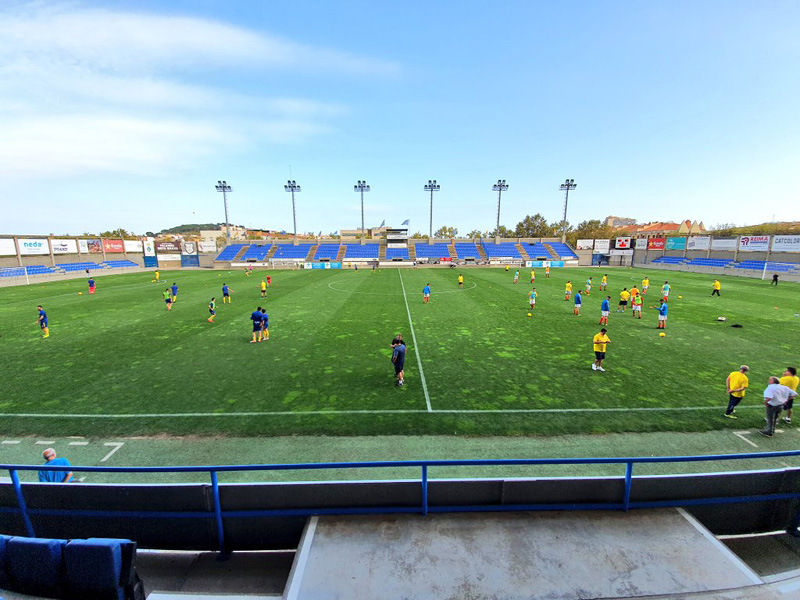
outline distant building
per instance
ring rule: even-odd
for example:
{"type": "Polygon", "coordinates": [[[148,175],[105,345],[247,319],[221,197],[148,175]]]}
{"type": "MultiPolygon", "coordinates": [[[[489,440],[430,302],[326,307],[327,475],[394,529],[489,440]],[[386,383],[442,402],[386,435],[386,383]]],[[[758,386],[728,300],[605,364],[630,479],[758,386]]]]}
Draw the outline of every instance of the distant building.
{"type": "Polygon", "coordinates": [[[679,223],[673,222],[654,222],[631,226],[617,227],[617,229],[623,230],[634,237],[640,238],[661,237],[672,235],[698,235],[706,233],[706,229],[703,222],[685,220],[679,223]]]}
{"type": "Polygon", "coordinates": [[[618,228],[630,226],[635,226],[637,222],[636,219],[613,216],[608,216],[605,220],[606,226],[614,228],[618,228]]]}
{"type": "Polygon", "coordinates": [[[366,236],[364,236],[361,229],[340,229],[340,236],[342,240],[355,240],[363,237],[375,239],[380,239],[385,238],[387,227],[383,226],[383,227],[366,228],[366,236]]]}

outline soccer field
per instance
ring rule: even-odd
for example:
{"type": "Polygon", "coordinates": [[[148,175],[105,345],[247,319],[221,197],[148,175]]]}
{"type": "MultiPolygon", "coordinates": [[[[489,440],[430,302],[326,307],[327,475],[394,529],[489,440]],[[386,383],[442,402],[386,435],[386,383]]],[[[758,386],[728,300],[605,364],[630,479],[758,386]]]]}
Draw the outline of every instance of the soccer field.
{"type": "Polygon", "coordinates": [[[528,319],[529,270],[521,270],[521,284],[513,285],[513,273],[496,268],[336,271],[271,271],[273,283],[264,302],[259,297],[260,272],[196,271],[164,272],[160,286],[145,272],[97,278],[97,295],[88,296],[84,279],[0,289],[0,415],[7,433],[77,435],[205,434],[236,435],[318,434],[323,435],[425,434],[502,435],[739,429],[764,425],[760,397],[769,377],[798,362],[798,285],[781,283],[778,289],[758,280],[722,278],[722,297],[710,297],[712,276],[637,269],[608,269],[612,303],[606,373],[592,372],[592,337],[600,328],[599,269],[554,269],[549,280],[537,269],[537,307],[528,319]],[[751,388],[734,422],[723,418],[726,375],[743,363],[749,364],[751,388]],[[653,280],[641,321],[614,312],[621,289],[639,283],[646,273],[653,280]],[[395,388],[389,341],[401,331],[408,345],[405,387],[395,388]],[[583,301],[583,316],[575,317],[563,294],[568,277],[578,290],[590,274],[595,280],[594,292],[583,301]],[[661,339],[655,328],[658,290],[666,277],[672,286],[667,336],[661,339]],[[250,313],[261,304],[269,310],[271,340],[251,345],[250,313]],[[167,313],[160,292],[174,281],[181,287],[174,309],[167,313]],[[48,313],[51,336],[44,340],[34,322],[40,302],[48,313]],[[217,296],[217,322],[207,323],[207,303],[217,296]],[[221,305],[222,282],[234,289],[232,305],[221,305]],[[433,292],[430,305],[423,305],[421,289],[429,281],[433,292]],[[465,274],[464,290],[457,289],[457,273],[465,274]]]}

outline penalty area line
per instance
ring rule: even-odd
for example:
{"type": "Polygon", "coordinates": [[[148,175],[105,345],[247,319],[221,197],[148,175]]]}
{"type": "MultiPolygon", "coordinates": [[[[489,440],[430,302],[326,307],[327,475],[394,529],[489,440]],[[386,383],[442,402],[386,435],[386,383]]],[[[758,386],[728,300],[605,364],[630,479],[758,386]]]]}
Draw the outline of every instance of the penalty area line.
{"type": "Polygon", "coordinates": [[[398,269],[405,306],[407,311],[408,319],[413,341],[420,374],[420,378],[426,402],[427,411],[432,413],[432,408],[429,394],[423,369],[418,345],[408,303],[405,287],[400,269],[398,269]]]}

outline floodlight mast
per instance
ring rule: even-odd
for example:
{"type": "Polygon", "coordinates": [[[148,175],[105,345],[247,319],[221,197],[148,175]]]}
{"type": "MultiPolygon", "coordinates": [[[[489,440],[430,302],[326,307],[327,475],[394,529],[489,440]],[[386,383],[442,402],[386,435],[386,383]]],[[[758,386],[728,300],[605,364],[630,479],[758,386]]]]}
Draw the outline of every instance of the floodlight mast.
{"type": "Polygon", "coordinates": [[[568,197],[569,191],[575,189],[577,185],[574,183],[574,179],[566,179],[565,183],[561,184],[559,189],[565,192],[564,210],[563,214],[562,227],[562,233],[561,240],[563,244],[566,240],[567,216],[568,201],[568,197]]]}
{"type": "Polygon", "coordinates": [[[217,192],[222,192],[224,201],[225,222],[226,226],[226,240],[229,244],[230,240],[230,232],[228,214],[228,210],[227,193],[232,191],[232,187],[224,180],[219,180],[215,187],[217,192]]]}
{"type": "Polygon", "coordinates": [[[366,181],[358,180],[357,184],[353,186],[355,192],[360,192],[361,202],[361,227],[362,239],[366,236],[365,232],[364,211],[364,192],[370,192],[370,187],[366,181]]]}
{"type": "Polygon", "coordinates": [[[432,223],[433,209],[433,198],[434,192],[438,192],[440,190],[440,186],[436,180],[428,180],[427,184],[424,186],[424,190],[430,191],[430,215],[429,234],[429,238],[433,239],[432,223]]]}
{"type": "Polygon", "coordinates": [[[501,198],[502,192],[508,190],[508,185],[506,184],[506,180],[502,180],[498,179],[497,183],[493,185],[492,190],[498,192],[497,224],[496,225],[496,234],[495,236],[497,242],[500,236],[499,226],[500,228],[500,214],[501,198]]]}
{"type": "Polygon", "coordinates": [[[291,192],[292,203],[293,217],[294,237],[296,241],[297,239],[296,214],[295,203],[295,192],[301,192],[301,186],[297,184],[295,180],[288,180],[286,185],[284,187],[286,192],[291,192]]]}

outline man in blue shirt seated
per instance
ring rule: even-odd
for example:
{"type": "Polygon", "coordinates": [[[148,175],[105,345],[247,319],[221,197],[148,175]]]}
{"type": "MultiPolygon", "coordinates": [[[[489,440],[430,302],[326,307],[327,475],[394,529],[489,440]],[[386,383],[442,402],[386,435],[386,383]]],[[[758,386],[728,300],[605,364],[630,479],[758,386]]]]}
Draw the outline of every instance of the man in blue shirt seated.
{"type": "Polygon", "coordinates": [[[260,342],[262,339],[262,307],[259,306],[256,311],[252,313],[250,318],[253,323],[252,336],[251,344],[252,343],[260,342]]]}
{"type": "MultiPolygon", "coordinates": [[[[72,472],[59,471],[53,470],[40,470],[38,473],[39,482],[65,483],[74,481],[72,472]]],[[[71,466],[70,462],[65,458],[56,458],[56,451],[52,448],[48,448],[43,451],[43,455],[46,465],[55,466],[71,466]]]]}

